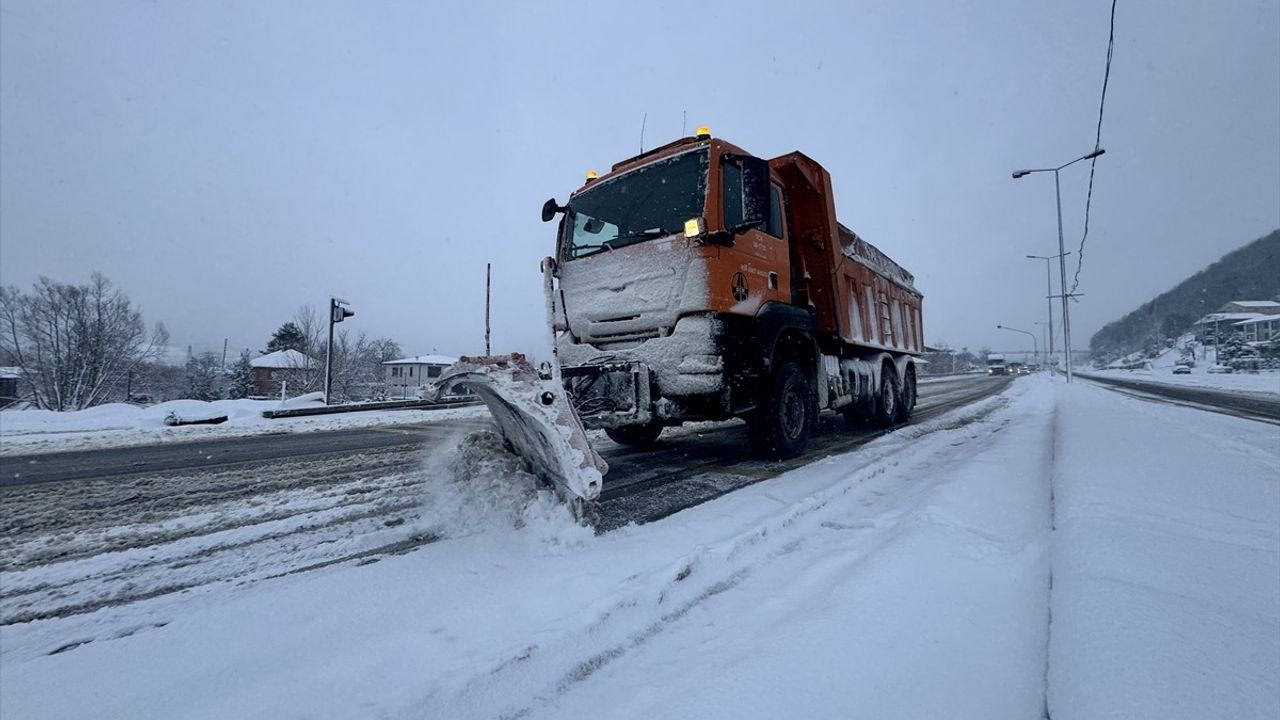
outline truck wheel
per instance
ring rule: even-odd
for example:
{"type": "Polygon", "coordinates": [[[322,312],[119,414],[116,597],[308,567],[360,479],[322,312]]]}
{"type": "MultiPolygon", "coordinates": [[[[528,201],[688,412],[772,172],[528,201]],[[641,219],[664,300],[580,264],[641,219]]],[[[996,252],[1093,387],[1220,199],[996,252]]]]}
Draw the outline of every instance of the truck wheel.
{"type": "Polygon", "coordinates": [[[648,447],[654,445],[663,429],[663,424],[654,422],[649,424],[625,426],[614,428],[608,428],[604,431],[610,439],[619,444],[637,447],[648,447]]]}
{"type": "Polygon", "coordinates": [[[914,368],[908,367],[905,380],[902,387],[900,399],[898,404],[895,422],[900,423],[905,423],[910,417],[915,405],[917,396],[917,386],[914,368]]]}
{"type": "Polygon", "coordinates": [[[881,427],[892,427],[899,417],[900,394],[896,372],[890,367],[883,367],[881,373],[880,386],[876,402],[875,424],[881,427]]]}
{"type": "Polygon", "coordinates": [[[748,436],[753,449],[769,457],[780,459],[788,459],[801,455],[806,448],[812,430],[815,406],[809,382],[801,367],[795,363],[786,363],[772,376],[772,380],[762,413],[748,419],[748,436]]]}

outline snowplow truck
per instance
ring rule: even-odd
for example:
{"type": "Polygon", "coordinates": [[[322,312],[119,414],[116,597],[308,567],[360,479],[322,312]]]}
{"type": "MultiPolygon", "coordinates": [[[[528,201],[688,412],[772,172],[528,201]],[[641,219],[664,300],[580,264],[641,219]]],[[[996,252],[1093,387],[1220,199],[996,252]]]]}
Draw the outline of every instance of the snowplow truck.
{"type": "Polygon", "coordinates": [[[908,420],[916,401],[916,362],[924,347],[921,302],[912,274],[837,220],[830,176],[819,163],[797,151],[765,161],[699,128],[699,132],[618,163],[603,177],[591,173],[563,206],[553,198],[543,206],[543,221],[559,220],[555,255],[541,264],[556,361],[536,373],[521,357],[466,358],[447,374],[449,384],[466,381],[484,398],[508,442],[537,472],[577,504],[595,499],[607,467],[583,436],[583,429],[603,429],[614,442],[640,447],[656,443],[664,427],[691,421],[744,419],[752,450],[778,459],[803,454],[820,411],[838,411],[854,424],[890,425],[908,420]]]}

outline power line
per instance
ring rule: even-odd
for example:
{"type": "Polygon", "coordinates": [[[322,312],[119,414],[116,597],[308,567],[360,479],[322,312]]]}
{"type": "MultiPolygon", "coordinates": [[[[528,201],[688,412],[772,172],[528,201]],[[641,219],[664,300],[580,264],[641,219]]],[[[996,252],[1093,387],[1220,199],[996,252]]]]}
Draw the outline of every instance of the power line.
{"type": "MultiPolygon", "coordinates": [[[[1110,13],[1110,28],[1108,45],[1095,142],[1095,149],[1101,146],[1101,137],[1104,109],[1114,48],[1115,15],[1117,0],[1113,0],[1110,13]]],[[[1088,235],[1089,221],[1094,180],[1094,174],[1097,158],[1091,159],[1089,182],[1083,233],[1077,254],[1077,265],[1070,293],[1074,293],[1078,287],[1083,261],[1084,246],[1088,235]]]]}

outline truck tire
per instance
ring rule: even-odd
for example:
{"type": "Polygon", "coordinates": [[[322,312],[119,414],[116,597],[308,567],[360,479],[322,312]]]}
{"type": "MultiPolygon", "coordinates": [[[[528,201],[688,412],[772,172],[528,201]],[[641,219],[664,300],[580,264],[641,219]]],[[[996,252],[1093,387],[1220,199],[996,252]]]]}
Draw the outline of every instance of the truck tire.
{"type": "Polygon", "coordinates": [[[914,408],[917,397],[917,386],[914,368],[909,366],[906,372],[906,377],[902,385],[895,421],[897,423],[904,423],[908,421],[914,408]]]}
{"type": "Polygon", "coordinates": [[[901,397],[897,375],[892,366],[887,365],[882,368],[879,389],[875,404],[874,424],[879,427],[891,427],[898,421],[900,401],[901,397]]]}
{"type": "Polygon", "coordinates": [[[625,426],[614,428],[606,428],[605,433],[610,439],[619,444],[636,447],[649,447],[655,445],[663,429],[663,425],[657,422],[640,425],[625,426]]]}
{"type": "Polygon", "coordinates": [[[747,420],[748,437],[753,449],[767,457],[778,459],[788,459],[801,455],[806,448],[812,431],[815,413],[815,403],[808,378],[797,362],[784,363],[773,375],[763,405],[763,411],[747,420]]]}

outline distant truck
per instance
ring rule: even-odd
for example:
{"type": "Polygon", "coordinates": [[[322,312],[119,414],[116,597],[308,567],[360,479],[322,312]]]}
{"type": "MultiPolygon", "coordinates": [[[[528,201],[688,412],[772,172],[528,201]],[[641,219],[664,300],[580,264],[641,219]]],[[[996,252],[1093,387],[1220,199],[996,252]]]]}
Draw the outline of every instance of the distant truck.
{"type": "Polygon", "coordinates": [[[987,359],[987,375],[1007,375],[1009,372],[1009,367],[1004,356],[1000,354],[990,354],[987,359]]]}

